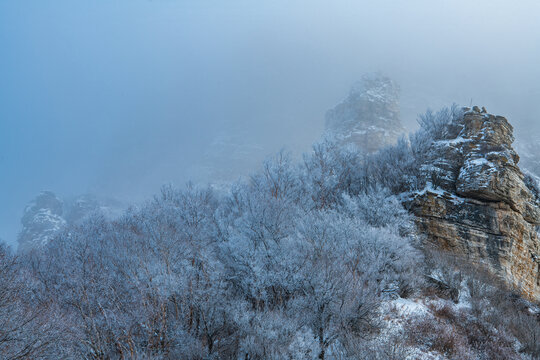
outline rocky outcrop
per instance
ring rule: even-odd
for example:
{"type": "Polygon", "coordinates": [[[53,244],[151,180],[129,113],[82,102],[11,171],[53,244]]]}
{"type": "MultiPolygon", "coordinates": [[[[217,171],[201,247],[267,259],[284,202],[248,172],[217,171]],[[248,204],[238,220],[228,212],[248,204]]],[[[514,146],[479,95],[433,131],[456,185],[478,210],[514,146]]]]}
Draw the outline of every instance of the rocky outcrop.
{"type": "Polygon", "coordinates": [[[364,152],[373,152],[385,146],[395,144],[397,140],[405,131],[400,121],[399,104],[399,88],[390,78],[380,75],[369,75],[353,86],[348,97],[341,103],[326,113],[326,129],[328,133],[338,138],[344,143],[352,143],[358,146],[364,152]]]}
{"type": "Polygon", "coordinates": [[[51,191],[43,191],[25,208],[23,216],[21,220],[22,229],[18,237],[18,251],[24,252],[33,249],[39,248],[45,245],[63,229],[67,226],[78,225],[91,214],[95,213],[99,213],[108,218],[114,218],[120,216],[123,209],[122,203],[112,199],[99,198],[93,195],[84,195],[63,201],[51,191]]]}
{"type": "Polygon", "coordinates": [[[21,220],[22,226],[22,230],[18,237],[19,251],[24,251],[44,245],[65,226],[66,223],[63,217],[63,203],[53,192],[47,191],[43,191],[25,208],[23,216],[21,220]]]}
{"type": "Polygon", "coordinates": [[[473,261],[485,264],[532,300],[540,300],[540,242],[537,231],[540,221],[540,209],[536,192],[526,185],[523,174],[518,166],[519,156],[513,148],[513,128],[504,117],[488,114],[485,110],[474,107],[445,127],[443,137],[432,145],[422,170],[431,183],[427,189],[414,195],[409,204],[411,210],[416,216],[416,222],[421,233],[426,235],[427,240],[446,250],[465,255],[473,261]]]}

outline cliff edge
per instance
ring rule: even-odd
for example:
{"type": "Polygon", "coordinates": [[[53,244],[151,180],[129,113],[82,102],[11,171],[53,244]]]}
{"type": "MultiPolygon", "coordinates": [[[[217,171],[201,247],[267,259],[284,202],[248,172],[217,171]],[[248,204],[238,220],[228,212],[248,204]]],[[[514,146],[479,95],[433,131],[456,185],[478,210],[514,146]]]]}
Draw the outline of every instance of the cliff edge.
{"type": "Polygon", "coordinates": [[[532,186],[518,166],[519,157],[512,145],[514,141],[513,128],[505,117],[488,114],[486,109],[464,108],[464,114],[445,126],[442,136],[433,143],[421,170],[429,181],[429,185],[425,191],[414,194],[408,205],[414,215],[420,233],[426,236],[427,241],[445,250],[464,255],[474,262],[485,264],[494,272],[500,275],[511,285],[521,290],[526,297],[540,301],[540,243],[537,228],[540,224],[540,207],[536,188],[532,186]]]}

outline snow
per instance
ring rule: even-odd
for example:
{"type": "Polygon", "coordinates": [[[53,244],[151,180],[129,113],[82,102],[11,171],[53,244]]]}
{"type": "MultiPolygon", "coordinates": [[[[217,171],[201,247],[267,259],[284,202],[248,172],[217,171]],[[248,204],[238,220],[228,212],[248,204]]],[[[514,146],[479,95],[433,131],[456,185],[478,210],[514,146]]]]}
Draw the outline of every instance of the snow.
{"type": "MultiPolygon", "coordinates": [[[[357,130],[352,131],[350,135],[346,136],[349,137],[353,135],[365,135],[369,133],[371,134],[374,133],[378,132],[380,133],[384,133],[384,136],[388,136],[390,135],[388,130],[380,127],[374,126],[373,125],[366,128],[361,128],[357,130]]],[[[363,125],[360,123],[356,126],[358,129],[358,125],[363,125]]]]}
{"type": "Polygon", "coordinates": [[[425,188],[421,190],[414,193],[413,192],[413,196],[422,196],[427,194],[431,194],[439,196],[451,201],[455,204],[461,204],[467,201],[463,198],[455,194],[449,192],[440,188],[434,188],[432,183],[428,181],[425,188]]]}
{"type": "Polygon", "coordinates": [[[441,140],[436,142],[437,144],[448,145],[454,145],[466,143],[472,141],[472,139],[468,139],[461,137],[463,136],[456,137],[458,138],[447,140],[441,140]]]}
{"type": "Polygon", "coordinates": [[[395,306],[400,312],[402,316],[417,314],[425,314],[429,312],[428,308],[422,303],[418,301],[414,301],[409,299],[397,298],[399,299],[392,300],[391,304],[395,306]]]}
{"type": "MultiPolygon", "coordinates": [[[[390,341],[395,341],[395,337],[399,338],[403,336],[404,326],[408,319],[418,316],[432,316],[429,309],[422,299],[409,299],[400,298],[385,302],[382,307],[381,312],[381,316],[386,325],[379,336],[376,341],[381,344],[390,341]]],[[[408,360],[432,360],[445,359],[441,355],[413,346],[406,346],[407,356],[403,359],[408,360]]]]}

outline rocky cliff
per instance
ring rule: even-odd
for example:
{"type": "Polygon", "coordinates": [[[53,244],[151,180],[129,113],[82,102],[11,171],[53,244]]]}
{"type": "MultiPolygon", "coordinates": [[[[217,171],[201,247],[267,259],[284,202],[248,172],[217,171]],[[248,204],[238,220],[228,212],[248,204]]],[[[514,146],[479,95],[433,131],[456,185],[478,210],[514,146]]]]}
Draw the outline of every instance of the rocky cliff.
{"type": "Polygon", "coordinates": [[[485,110],[475,107],[471,109],[466,108],[464,115],[445,126],[442,138],[433,143],[422,170],[430,182],[428,189],[414,195],[409,204],[411,210],[416,216],[416,222],[421,233],[426,235],[427,240],[446,250],[465,255],[473,261],[485,264],[493,271],[501,275],[512,285],[518,288],[530,299],[540,300],[540,242],[537,231],[540,221],[540,208],[537,194],[518,166],[519,156],[513,148],[513,128],[504,117],[488,114],[485,110]]]}
{"type": "Polygon", "coordinates": [[[118,201],[111,199],[101,198],[91,195],[83,195],[64,201],[51,191],[43,191],[32,201],[26,207],[21,221],[22,229],[18,237],[18,241],[19,245],[18,250],[22,252],[44,246],[63,229],[67,226],[80,224],[87,216],[97,212],[109,218],[120,216],[124,206],[118,201]]]}
{"type": "Polygon", "coordinates": [[[21,220],[22,229],[18,237],[19,250],[23,251],[42,246],[45,244],[64,227],[66,223],[63,217],[63,202],[53,193],[49,191],[43,191],[25,208],[23,216],[21,220]]]}
{"type": "Polygon", "coordinates": [[[405,131],[400,121],[399,104],[399,86],[389,78],[381,75],[365,75],[362,80],[353,86],[347,98],[341,103],[326,113],[326,128],[327,132],[337,137],[344,143],[354,143],[364,152],[373,152],[387,145],[394,144],[405,131]]]}

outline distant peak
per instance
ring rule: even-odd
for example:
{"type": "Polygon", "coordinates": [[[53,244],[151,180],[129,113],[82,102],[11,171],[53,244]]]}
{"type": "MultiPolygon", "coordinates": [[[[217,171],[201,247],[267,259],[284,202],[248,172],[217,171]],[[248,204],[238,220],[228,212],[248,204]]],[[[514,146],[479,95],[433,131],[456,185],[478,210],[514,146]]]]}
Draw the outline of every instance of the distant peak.
{"type": "Polygon", "coordinates": [[[363,152],[373,152],[385,146],[393,144],[397,141],[398,137],[405,132],[400,120],[399,100],[400,90],[398,85],[388,77],[377,73],[363,76],[361,80],[353,85],[346,99],[326,113],[326,132],[339,139],[344,143],[356,144],[363,152]]]}

